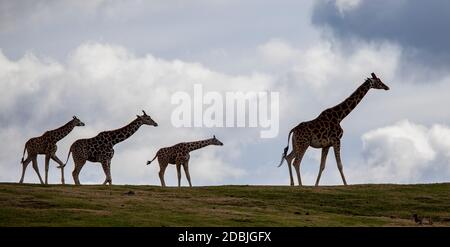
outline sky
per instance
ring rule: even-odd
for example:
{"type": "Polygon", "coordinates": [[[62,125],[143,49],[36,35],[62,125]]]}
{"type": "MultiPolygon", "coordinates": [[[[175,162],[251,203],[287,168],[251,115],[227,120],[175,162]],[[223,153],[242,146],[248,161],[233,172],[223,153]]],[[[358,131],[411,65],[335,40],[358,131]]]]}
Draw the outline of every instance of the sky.
{"type": "MultiPolygon", "coordinates": [[[[427,183],[448,182],[450,178],[450,112],[446,109],[450,104],[450,34],[447,30],[450,23],[450,3],[444,0],[377,0],[262,1],[212,0],[127,1],[115,0],[76,1],[31,0],[15,1],[0,0],[0,141],[0,182],[16,182],[20,179],[22,151],[27,140],[64,124],[76,114],[87,126],[76,128],[58,144],[57,156],[65,161],[70,145],[77,139],[92,137],[101,131],[115,129],[127,124],[144,110],[158,123],[159,127],[142,126],[132,137],[116,146],[111,171],[114,184],[137,184],[160,185],[157,164],[145,165],[158,149],[181,142],[210,138],[214,135],[224,143],[222,147],[212,146],[191,153],[190,169],[193,186],[231,184],[289,185],[287,164],[277,168],[290,129],[299,123],[316,117],[324,110],[347,98],[373,71],[390,87],[389,91],[371,90],[357,107],[341,124],[344,130],[341,155],[348,184],[385,183],[427,183]],[[260,128],[200,128],[174,127],[170,117],[176,106],[171,103],[171,96],[180,91],[191,93],[195,84],[201,84],[206,92],[278,92],[280,96],[279,109],[279,134],[273,138],[261,139],[260,128]]],[[[320,150],[309,148],[300,165],[304,185],[313,185],[319,169],[320,150]]],[[[98,184],[105,180],[100,164],[88,162],[81,171],[80,180],[86,184],[98,184]]],[[[343,184],[331,151],[320,182],[324,185],[343,184]]],[[[49,183],[59,183],[60,175],[55,163],[50,162],[49,183]]],[[[176,168],[172,166],[166,170],[166,184],[176,186],[176,168]]],[[[24,182],[38,183],[37,176],[29,165],[24,182]]],[[[65,171],[66,181],[72,183],[73,160],[70,160],[65,171]]],[[[41,176],[44,172],[43,157],[39,157],[41,176]]],[[[183,173],[182,185],[187,184],[183,173]]]]}

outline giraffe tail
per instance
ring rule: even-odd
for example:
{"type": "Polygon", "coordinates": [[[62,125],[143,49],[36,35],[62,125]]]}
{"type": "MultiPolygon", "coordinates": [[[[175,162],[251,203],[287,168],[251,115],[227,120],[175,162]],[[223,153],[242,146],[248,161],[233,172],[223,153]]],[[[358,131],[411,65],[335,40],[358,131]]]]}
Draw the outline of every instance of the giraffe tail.
{"type": "Polygon", "coordinates": [[[287,153],[289,149],[289,143],[290,137],[293,131],[292,129],[289,133],[288,137],[288,141],[287,145],[284,149],[284,151],[283,151],[280,163],[277,167],[281,167],[287,155],[287,153]]]}
{"type": "Polygon", "coordinates": [[[64,165],[59,166],[56,168],[64,168],[67,164],[70,157],[71,151],[72,153],[72,148],[70,148],[66,161],[64,164],[64,165]]]}
{"type": "Polygon", "coordinates": [[[24,161],[24,158],[26,150],[26,145],[25,145],[22,158],[21,157],[21,162],[23,165],[24,161]]]}
{"type": "Polygon", "coordinates": [[[151,164],[151,162],[152,162],[157,158],[158,154],[158,152],[157,152],[153,159],[149,161],[147,161],[147,165],[151,164]]]}

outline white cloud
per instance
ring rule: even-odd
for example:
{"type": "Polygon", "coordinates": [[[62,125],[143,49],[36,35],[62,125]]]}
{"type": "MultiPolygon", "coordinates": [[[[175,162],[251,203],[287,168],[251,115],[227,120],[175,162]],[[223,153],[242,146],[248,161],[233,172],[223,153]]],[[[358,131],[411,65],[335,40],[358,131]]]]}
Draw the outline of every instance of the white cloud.
{"type": "Polygon", "coordinates": [[[429,134],[430,144],[434,147],[437,152],[450,159],[450,127],[449,129],[446,125],[436,124],[430,129],[429,134]]]}
{"type": "Polygon", "coordinates": [[[290,44],[285,41],[281,39],[273,39],[265,43],[257,48],[261,52],[262,56],[268,63],[277,65],[278,64],[285,64],[300,56],[301,55],[300,51],[293,48],[290,44]]]}
{"type": "Polygon", "coordinates": [[[349,85],[353,87],[365,80],[364,76],[369,76],[371,72],[376,72],[383,75],[383,78],[392,78],[397,70],[398,65],[401,52],[401,48],[395,45],[386,42],[376,43],[363,43],[355,41],[355,49],[350,53],[342,49],[341,44],[336,41],[330,41],[320,40],[311,46],[300,48],[294,47],[286,41],[279,39],[274,39],[260,46],[258,50],[266,62],[287,67],[287,69],[281,70],[281,73],[288,73],[292,80],[298,83],[312,88],[319,92],[325,90],[335,91],[335,86],[345,84],[349,85]]]}
{"type": "Polygon", "coordinates": [[[361,1],[362,0],[336,0],[335,3],[335,4],[337,8],[340,13],[340,14],[344,14],[347,11],[349,11],[356,8],[360,5],[361,1]]]}
{"type": "Polygon", "coordinates": [[[191,162],[196,165],[190,165],[193,174],[194,172],[197,176],[193,182],[199,181],[203,184],[213,184],[217,185],[222,183],[225,179],[229,178],[234,179],[239,178],[246,174],[246,172],[244,169],[235,167],[227,162],[223,160],[217,159],[217,154],[223,151],[221,146],[207,148],[209,149],[213,148],[217,150],[203,150],[195,151],[198,156],[193,158],[191,162]]]}
{"type": "Polygon", "coordinates": [[[22,95],[40,90],[42,85],[39,82],[51,77],[55,77],[61,73],[63,69],[61,65],[51,61],[41,61],[32,54],[27,54],[22,58],[16,62],[11,61],[6,58],[0,50],[0,64],[1,68],[0,72],[1,84],[3,93],[1,94],[0,103],[0,110],[4,112],[11,108],[11,104],[18,100],[17,98],[22,95]]]}
{"type": "Polygon", "coordinates": [[[403,120],[390,126],[384,127],[369,131],[362,136],[363,144],[363,149],[364,165],[357,167],[351,167],[359,171],[352,171],[354,178],[359,181],[371,182],[398,183],[412,183],[428,181],[438,182],[438,180],[450,175],[450,158],[447,148],[450,148],[450,127],[435,124],[429,128],[428,127],[413,123],[407,120],[403,120]],[[431,174],[435,174],[432,180],[426,177],[431,174]]]}
{"type": "MultiPolygon", "coordinates": [[[[336,105],[347,97],[373,72],[377,73],[390,87],[395,87],[397,82],[395,78],[398,69],[401,51],[400,47],[387,43],[360,43],[356,42],[354,50],[350,52],[343,50],[340,43],[322,40],[311,46],[305,47],[294,47],[287,42],[277,39],[276,46],[285,47],[292,56],[283,56],[289,59],[280,59],[281,63],[274,65],[276,69],[272,72],[277,81],[275,90],[280,91],[281,98],[280,123],[290,129],[300,122],[310,120],[318,115],[327,108],[336,105]]],[[[259,55],[264,57],[264,61],[270,61],[272,56],[275,60],[281,56],[272,49],[273,41],[269,42],[258,47],[259,55]]],[[[365,107],[369,104],[383,105],[382,99],[371,99],[371,101],[365,99],[361,107],[365,107]]],[[[388,93],[383,92],[383,96],[388,97],[388,93]]],[[[367,125],[360,125],[359,129],[367,125]]]]}

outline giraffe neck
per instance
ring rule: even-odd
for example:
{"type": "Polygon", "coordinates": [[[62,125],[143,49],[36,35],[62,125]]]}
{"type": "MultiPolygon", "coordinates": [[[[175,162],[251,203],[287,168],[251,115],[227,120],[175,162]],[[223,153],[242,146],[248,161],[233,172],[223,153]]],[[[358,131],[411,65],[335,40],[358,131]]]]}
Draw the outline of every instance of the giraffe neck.
{"type": "Polygon", "coordinates": [[[111,139],[112,145],[114,145],[123,141],[127,139],[131,136],[139,129],[142,124],[142,122],[138,119],[136,119],[132,121],[132,122],[125,126],[121,128],[107,132],[108,137],[111,139]]]}
{"type": "Polygon", "coordinates": [[[206,140],[205,140],[190,142],[186,143],[188,148],[188,150],[189,152],[202,148],[206,146],[211,145],[211,141],[208,139],[206,140]]]}
{"type": "Polygon", "coordinates": [[[370,89],[370,81],[366,81],[361,85],[347,98],[342,102],[334,107],[330,108],[333,112],[337,112],[337,118],[339,122],[343,120],[359,103],[370,89]]]}
{"type": "Polygon", "coordinates": [[[73,120],[70,121],[64,125],[56,129],[48,131],[43,135],[45,135],[49,137],[51,142],[55,142],[55,143],[62,139],[66,136],[74,129],[75,125],[73,124],[73,120]]]}

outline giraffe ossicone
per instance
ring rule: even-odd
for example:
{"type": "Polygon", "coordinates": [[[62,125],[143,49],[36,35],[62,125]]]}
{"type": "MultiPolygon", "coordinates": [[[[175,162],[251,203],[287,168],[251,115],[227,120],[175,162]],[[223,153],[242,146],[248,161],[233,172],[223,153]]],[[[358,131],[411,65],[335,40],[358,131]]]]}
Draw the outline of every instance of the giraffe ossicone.
{"type": "Polygon", "coordinates": [[[318,176],[316,180],[315,186],[318,186],[323,171],[325,167],[326,159],[330,147],[333,147],[336,160],[339,171],[344,184],[347,185],[343,170],[343,167],[340,155],[341,142],[340,141],[343,135],[343,130],[340,123],[359,103],[370,89],[378,89],[389,90],[389,87],[382,82],[374,73],[371,73],[371,78],[367,78],[349,97],[339,104],[324,111],[316,118],[310,121],[300,123],[289,132],[288,139],[288,144],[285,148],[279,166],[279,168],[286,159],[288,167],[291,187],[294,183],[291,165],[295,168],[299,185],[302,185],[300,173],[300,167],[301,161],[308,147],[318,148],[322,148],[322,152],[320,166],[318,176]],[[291,153],[287,154],[289,149],[289,140],[292,134],[292,143],[293,149],[291,153]]]}
{"type": "Polygon", "coordinates": [[[159,176],[162,187],[166,187],[164,176],[165,171],[168,165],[171,164],[176,165],[177,170],[178,186],[179,188],[181,185],[181,166],[183,166],[184,171],[190,187],[192,187],[191,179],[189,171],[189,166],[190,152],[210,145],[217,145],[222,147],[223,143],[217,139],[214,134],[213,138],[198,141],[178,143],[178,144],[172,146],[159,149],[153,159],[149,161],[147,161],[147,165],[151,164],[151,162],[158,158],[158,162],[160,167],[159,176]]]}

